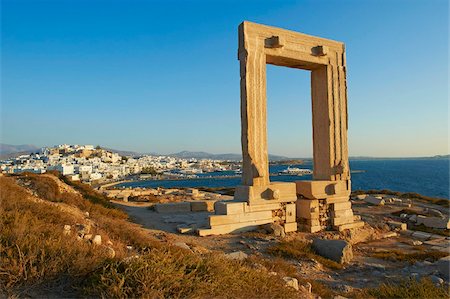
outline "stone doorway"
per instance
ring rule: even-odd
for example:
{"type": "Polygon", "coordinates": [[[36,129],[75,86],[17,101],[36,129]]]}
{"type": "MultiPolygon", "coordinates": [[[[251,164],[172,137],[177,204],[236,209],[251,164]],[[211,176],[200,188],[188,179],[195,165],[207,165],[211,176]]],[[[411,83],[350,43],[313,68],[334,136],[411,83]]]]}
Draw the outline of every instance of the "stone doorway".
{"type": "Polygon", "coordinates": [[[347,98],[345,48],[343,43],[277,28],[247,22],[243,22],[239,27],[239,39],[238,58],[240,62],[241,112],[241,138],[243,158],[243,167],[242,184],[235,189],[234,202],[217,203],[216,214],[210,217],[210,228],[199,231],[200,235],[219,234],[252,229],[262,224],[277,222],[284,226],[286,232],[295,231],[299,228],[310,232],[314,232],[329,228],[342,230],[364,225],[359,221],[355,221],[349,198],[351,190],[347,143],[347,98]],[[266,64],[311,71],[311,85],[313,132],[313,181],[283,182],[271,182],[269,176],[267,132],[266,64]]]}

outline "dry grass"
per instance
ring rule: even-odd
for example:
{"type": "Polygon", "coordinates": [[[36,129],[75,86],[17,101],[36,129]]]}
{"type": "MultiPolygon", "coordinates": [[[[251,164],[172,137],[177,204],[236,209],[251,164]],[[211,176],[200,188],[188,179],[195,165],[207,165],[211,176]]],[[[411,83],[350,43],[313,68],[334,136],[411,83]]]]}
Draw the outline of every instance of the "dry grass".
{"type": "MultiPolygon", "coordinates": [[[[76,289],[77,296],[110,297],[191,298],[206,297],[241,298],[294,298],[301,295],[291,288],[285,287],[283,280],[238,262],[227,260],[222,256],[214,255],[202,256],[159,242],[137,226],[125,220],[121,211],[71,193],[58,194],[52,191],[54,181],[35,176],[29,187],[38,194],[49,197],[47,202],[34,201],[24,187],[17,185],[15,181],[21,177],[0,177],[0,292],[12,296],[20,296],[17,290],[35,289],[42,285],[52,285],[52,282],[67,284],[67,289],[76,289]],[[101,234],[103,240],[113,239],[116,258],[109,258],[105,246],[95,246],[87,242],[78,240],[74,234],[67,236],[63,234],[63,225],[80,222],[79,214],[65,212],[60,209],[60,205],[70,206],[77,209],[90,212],[90,220],[95,223],[95,232],[101,234]],[[129,254],[125,245],[132,245],[137,249],[129,254]],[[139,258],[129,258],[137,253],[139,258]]],[[[56,297],[64,295],[52,289],[52,294],[56,297]]],[[[87,190],[83,189],[86,194],[94,194],[87,190]]]]}
{"type": "Polygon", "coordinates": [[[373,257],[393,261],[405,261],[413,264],[418,261],[422,261],[426,260],[435,261],[439,259],[448,255],[448,253],[439,251],[433,251],[427,250],[411,252],[406,252],[398,250],[390,250],[392,251],[380,252],[376,252],[371,254],[373,257]]]}
{"type": "Polygon", "coordinates": [[[342,265],[331,260],[325,258],[316,254],[312,248],[311,244],[303,241],[297,240],[292,240],[290,241],[282,241],[279,243],[268,248],[267,251],[270,254],[275,256],[296,259],[314,259],[316,260],[328,268],[338,270],[343,268],[342,265]]]}
{"type": "Polygon", "coordinates": [[[419,281],[412,279],[408,280],[404,280],[403,282],[395,284],[383,284],[376,288],[366,290],[362,293],[360,298],[378,298],[382,299],[387,298],[418,299],[426,299],[449,298],[450,294],[448,289],[444,287],[439,287],[434,284],[431,280],[427,279],[423,279],[419,281]]]}
{"type": "Polygon", "coordinates": [[[245,261],[251,265],[259,264],[263,266],[270,272],[274,272],[278,273],[282,277],[286,276],[293,277],[298,279],[300,285],[305,285],[309,282],[312,286],[312,292],[317,295],[321,296],[323,298],[333,298],[337,293],[330,288],[325,284],[315,280],[304,278],[299,275],[297,270],[295,266],[284,259],[280,257],[274,257],[269,259],[255,256],[251,256],[245,261]]]}
{"type": "Polygon", "coordinates": [[[216,297],[225,298],[295,298],[300,295],[292,289],[284,286],[284,282],[279,278],[262,271],[257,271],[238,262],[228,260],[219,255],[212,255],[205,257],[188,254],[182,250],[176,250],[166,248],[150,250],[139,258],[107,264],[93,275],[85,288],[91,293],[107,297],[140,297],[163,298],[200,298],[205,297],[212,298],[216,297]]]}
{"type": "Polygon", "coordinates": [[[24,189],[16,185],[12,179],[0,177],[0,210],[2,217],[0,217],[0,285],[7,290],[19,285],[37,283],[45,279],[50,280],[63,273],[77,277],[93,270],[95,266],[107,258],[102,248],[92,247],[83,242],[78,242],[75,238],[62,235],[63,223],[72,223],[76,221],[70,214],[62,213],[58,208],[34,202],[28,199],[29,195],[24,189]]]}

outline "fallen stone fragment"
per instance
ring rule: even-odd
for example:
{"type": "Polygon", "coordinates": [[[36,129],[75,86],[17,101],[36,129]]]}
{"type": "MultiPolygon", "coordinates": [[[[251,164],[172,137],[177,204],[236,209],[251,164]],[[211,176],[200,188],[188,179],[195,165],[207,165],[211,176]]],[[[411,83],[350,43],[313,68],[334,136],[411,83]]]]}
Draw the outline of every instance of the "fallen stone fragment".
{"type": "Polygon", "coordinates": [[[76,224],[76,227],[78,234],[85,235],[85,234],[89,234],[90,230],[90,228],[91,228],[89,224],[76,224]]]}
{"type": "Polygon", "coordinates": [[[443,258],[442,258],[437,261],[438,271],[439,269],[440,274],[448,280],[450,279],[450,256],[448,256],[443,258]]]}
{"type": "Polygon", "coordinates": [[[302,286],[306,291],[307,293],[311,293],[312,291],[312,284],[309,282],[306,283],[306,284],[302,286]]]}
{"type": "Polygon", "coordinates": [[[247,258],[248,256],[247,254],[241,251],[236,251],[231,253],[225,254],[225,257],[232,260],[236,260],[241,261],[247,258]]]}
{"type": "Polygon", "coordinates": [[[324,257],[342,264],[343,263],[347,263],[351,261],[353,257],[352,247],[351,244],[346,241],[342,240],[328,240],[315,238],[313,242],[312,246],[316,253],[324,257]]]}
{"type": "Polygon", "coordinates": [[[419,215],[416,222],[418,226],[419,225],[422,224],[426,226],[426,227],[442,229],[450,229],[450,220],[448,219],[437,217],[427,217],[419,215]]]}
{"type": "Polygon", "coordinates": [[[442,219],[445,218],[443,214],[438,210],[430,208],[426,208],[425,207],[424,212],[432,216],[437,217],[442,219]]]}
{"type": "Polygon", "coordinates": [[[283,277],[283,279],[286,283],[286,286],[291,287],[298,291],[299,290],[299,286],[298,281],[296,278],[288,277],[283,277]]]}
{"type": "Polygon", "coordinates": [[[430,276],[431,281],[435,284],[438,285],[442,285],[444,282],[445,281],[441,278],[435,275],[431,275],[433,276],[430,276]]]}
{"type": "Polygon", "coordinates": [[[184,224],[181,224],[177,226],[177,231],[182,234],[185,234],[193,232],[194,230],[192,226],[188,226],[184,224]]]}
{"type": "Polygon", "coordinates": [[[114,258],[116,254],[114,249],[112,247],[108,246],[109,247],[106,247],[107,252],[107,256],[110,258],[114,258]]]}
{"type": "Polygon", "coordinates": [[[92,238],[92,243],[95,245],[101,245],[102,241],[101,236],[99,235],[95,235],[93,239],[92,238]]]}
{"type": "Polygon", "coordinates": [[[410,221],[415,223],[417,220],[417,216],[415,213],[413,216],[412,214],[409,218],[409,222],[410,221]]]}
{"type": "Polygon", "coordinates": [[[71,226],[69,225],[64,225],[63,234],[65,235],[69,235],[71,232],[71,226]]]}
{"type": "Polygon", "coordinates": [[[407,229],[407,224],[405,223],[393,221],[389,221],[391,222],[388,222],[388,225],[392,228],[398,229],[403,231],[407,229]]]}
{"type": "Polygon", "coordinates": [[[365,202],[375,205],[385,205],[385,203],[384,199],[380,198],[372,197],[374,196],[366,196],[364,199],[365,202]]]}
{"type": "Polygon", "coordinates": [[[382,238],[387,238],[396,237],[399,235],[395,232],[389,232],[384,234],[383,233],[382,238]]]}
{"type": "Polygon", "coordinates": [[[341,291],[345,293],[348,293],[353,292],[353,287],[352,287],[348,285],[342,284],[343,285],[339,285],[338,288],[341,291]]]}
{"type": "Polygon", "coordinates": [[[279,225],[281,224],[274,223],[270,223],[263,226],[263,227],[266,232],[270,234],[273,234],[274,236],[285,237],[285,232],[283,226],[279,225]]]}
{"type": "Polygon", "coordinates": [[[409,242],[409,244],[414,246],[418,246],[423,244],[424,243],[418,240],[409,240],[408,244],[409,242]]]}
{"type": "Polygon", "coordinates": [[[415,231],[411,236],[411,237],[422,240],[427,240],[431,238],[432,234],[419,231],[415,231]]]}
{"type": "Polygon", "coordinates": [[[86,236],[85,234],[83,238],[86,240],[91,240],[92,238],[92,234],[86,234],[86,236]]]}

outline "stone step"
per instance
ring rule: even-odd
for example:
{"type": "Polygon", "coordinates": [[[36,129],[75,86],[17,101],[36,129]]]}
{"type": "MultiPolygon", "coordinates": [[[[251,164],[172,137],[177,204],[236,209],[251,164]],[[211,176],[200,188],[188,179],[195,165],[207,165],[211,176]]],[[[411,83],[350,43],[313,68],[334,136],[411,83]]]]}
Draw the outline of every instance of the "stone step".
{"type": "Polygon", "coordinates": [[[272,211],[261,211],[259,212],[243,213],[239,214],[221,215],[213,215],[209,216],[209,223],[211,227],[214,227],[219,225],[223,225],[237,223],[241,223],[258,220],[263,219],[272,219],[272,211]]]}
{"type": "Polygon", "coordinates": [[[199,236],[218,235],[231,233],[235,233],[249,231],[258,229],[260,225],[271,223],[273,223],[273,219],[272,218],[268,219],[262,219],[253,221],[238,223],[228,224],[222,225],[218,225],[210,228],[200,229],[197,232],[199,236]]]}

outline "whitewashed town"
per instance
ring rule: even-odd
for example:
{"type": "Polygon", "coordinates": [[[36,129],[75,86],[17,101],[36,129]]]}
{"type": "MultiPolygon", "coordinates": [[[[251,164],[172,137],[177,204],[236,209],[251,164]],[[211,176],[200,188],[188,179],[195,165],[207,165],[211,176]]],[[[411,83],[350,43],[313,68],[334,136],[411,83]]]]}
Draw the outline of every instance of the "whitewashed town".
{"type": "Polygon", "coordinates": [[[159,176],[176,177],[195,177],[198,173],[232,170],[239,172],[234,163],[230,163],[220,160],[202,159],[188,158],[190,159],[168,156],[144,155],[137,157],[123,156],[118,153],[103,149],[98,146],[88,145],[71,145],[63,144],[52,147],[44,147],[40,151],[1,161],[0,162],[0,169],[2,173],[8,173],[12,174],[25,172],[40,173],[44,173],[50,170],[55,170],[75,181],[81,181],[89,183],[100,183],[120,180],[130,176],[137,175],[143,179],[159,176]]]}

